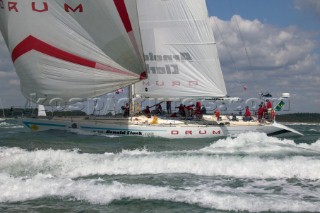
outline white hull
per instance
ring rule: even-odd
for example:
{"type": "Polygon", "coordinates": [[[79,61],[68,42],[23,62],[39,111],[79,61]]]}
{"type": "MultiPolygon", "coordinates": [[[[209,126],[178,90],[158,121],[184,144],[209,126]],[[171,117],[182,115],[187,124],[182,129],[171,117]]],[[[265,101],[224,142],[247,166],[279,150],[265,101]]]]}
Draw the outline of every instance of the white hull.
{"type": "Polygon", "coordinates": [[[67,130],[74,129],[111,135],[128,136],[153,137],[158,137],[174,139],[189,138],[210,138],[232,136],[236,136],[241,133],[250,132],[262,132],[272,136],[301,136],[302,134],[288,127],[278,123],[260,124],[257,122],[229,122],[224,124],[215,122],[215,123],[204,120],[201,122],[185,121],[179,120],[159,119],[156,124],[152,124],[154,120],[143,116],[126,119],[98,118],[93,119],[83,118],[56,118],[52,119],[42,118],[22,118],[21,120],[22,124],[33,131],[56,130],[67,130]]]}

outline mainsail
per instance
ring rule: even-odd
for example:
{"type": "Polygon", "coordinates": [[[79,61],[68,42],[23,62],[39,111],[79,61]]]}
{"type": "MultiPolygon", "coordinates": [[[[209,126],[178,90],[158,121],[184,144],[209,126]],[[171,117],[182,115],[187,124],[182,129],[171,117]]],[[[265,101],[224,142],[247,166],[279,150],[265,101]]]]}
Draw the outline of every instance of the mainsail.
{"type": "Polygon", "coordinates": [[[148,78],[136,84],[136,93],[140,94],[147,97],[221,97],[227,94],[219,60],[215,41],[212,30],[209,24],[208,13],[205,0],[138,0],[138,10],[141,33],[146,65],[148,73],[148,78]]]}
{"type": "Polygon", "coordinates": [[[18,1],[0,0],[0,29],[11,54],[13,62],[19,77],[23,94],[29,99],[37,98],[42,100],[41,104],[50,104],[50,100],[58,100],[64,103],[68,103],[72,100],[82,100],[104,94],[139,81],[143,76],[145,69],[138,18],[136,0],[96,0],[92,1],[84,0],[48,0],[18,1]]]}

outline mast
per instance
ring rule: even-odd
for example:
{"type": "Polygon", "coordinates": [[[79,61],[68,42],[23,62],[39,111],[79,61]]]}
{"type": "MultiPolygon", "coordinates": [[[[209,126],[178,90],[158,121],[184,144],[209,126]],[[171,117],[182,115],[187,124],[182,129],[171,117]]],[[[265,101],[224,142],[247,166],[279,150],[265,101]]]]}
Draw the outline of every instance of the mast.
{"type": "Polygon", "coordinates": [[[135,114],[135,110],[134,97],[134,86],[133,84],[128,87],[129,92],[127,93],[129,93],[129,97],[130,111],[130,116],[133,116],[135,114]]]}

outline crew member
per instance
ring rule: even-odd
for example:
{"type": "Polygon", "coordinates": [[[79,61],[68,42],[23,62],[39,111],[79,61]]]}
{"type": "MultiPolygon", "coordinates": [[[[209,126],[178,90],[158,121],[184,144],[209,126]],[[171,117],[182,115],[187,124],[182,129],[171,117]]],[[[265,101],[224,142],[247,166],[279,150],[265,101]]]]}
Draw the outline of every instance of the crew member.
{"type": "Polygon", "coordinates": [[[148,107],[147,105],[145,110],[143,110],[144,115],[149,118],[151,117],[151,114],[149,106],[148,107]]]}
{"type": "Polygon", "coordinates": [[[171,101],[166,101],[166,105],[167,113],[169,114],[173,113],[171,111],[171,101]]]}
{"type": "Polygon", "coordinates": [[[129,103],[126,103],[126,105],[121,107],[123,111],[123,115],[124,117],[128,117],[129,115],[130,110],[129,103]]]}
{"type": "Polygon", "coordinates": [[[175,107],[178,108],[178,113],[182,116],[184,117],[185,115],[185,109],[184,111],[185,106],[182,104],[181,103],[179,107],[175,107]]]}
{"type": "Polygon", "coordinates": [[[258,120],[261,124],[263,116],[264,112],[264,110],[261,104],[260,104],[257,112],[258,118],[258,120]]]}
{"type": "Polygon", "coordinates": [[[246,110],[244,114],[243,120],[245,121],[249,121],[252,120],[251,113],[248,106],[246,106],[246,110]]]}
{"type": "Polygon", "coordinates": [[[155,114],[160,115],[162,114],[162,107],[160,103],[156,105],[155,114]]]}
{"type": "Polygon", "coordinates": [[[218,108],[216,109],[214,114],[215,114],[217,120],[220,120],[220,112],[218,108]]]}

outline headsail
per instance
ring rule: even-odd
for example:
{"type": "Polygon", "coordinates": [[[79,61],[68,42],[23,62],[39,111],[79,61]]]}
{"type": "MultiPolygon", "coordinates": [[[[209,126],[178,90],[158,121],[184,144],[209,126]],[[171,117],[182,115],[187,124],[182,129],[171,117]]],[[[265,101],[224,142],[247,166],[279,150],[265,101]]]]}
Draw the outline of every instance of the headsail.
{"type": "Polygon", "coordinates": [[[40,0],[26,1],[18,1],[0,0],[0,27],[2,34],[11,53],[15,68],[20,78],[22,92],[28,98],[34,100],[34,96],[29,95],[36,93],[37,98],[42,98],[42,104],[49,104],[50,100],[55,99],[66,103],[75,98],[82,99],[98,96],[139,81],[145,69],[143,61],[142,50],[138,20],[136,0],[99,0],[95,1],[79,0],[67,0],[44,1],[40,0]]]}
{"type": "Polygon", "coordinates": [[[146,65],[148,72],[148,79],[136,84],[136,93],[149,97],[220,97],[226,95],[226,90],[218,56],[216,45],[212,30],[209,24],[208,13],[205,0],[138,0],[138,6],[139,18],[146,65]]]}

